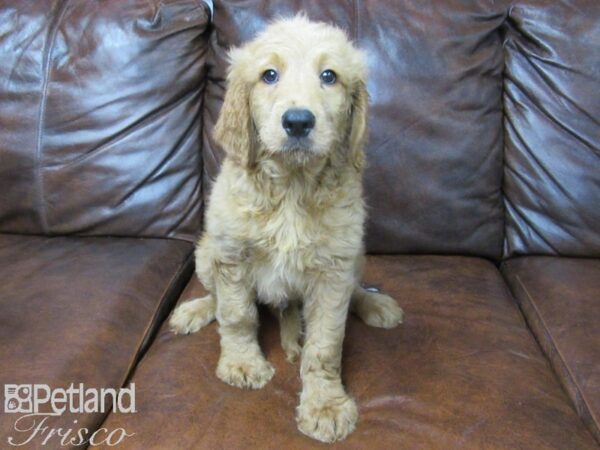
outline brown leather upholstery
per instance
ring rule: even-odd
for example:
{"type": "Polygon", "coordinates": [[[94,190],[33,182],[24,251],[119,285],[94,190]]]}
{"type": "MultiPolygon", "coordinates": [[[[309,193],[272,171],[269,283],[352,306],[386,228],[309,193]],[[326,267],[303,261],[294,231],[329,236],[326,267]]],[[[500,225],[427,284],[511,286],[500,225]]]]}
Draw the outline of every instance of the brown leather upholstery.
{"type": "MultiPolygon", "coordinates": [[[[214,374],[219,348],[215,323],[194,336],[173,336],[162,322],[192,271],[190,242],[200,230],[203,203],[223,156],[210,137],[222,103],[228,48],[250,39],[273,16],[305,10],[311,18],[339,24],[366,52],[370,69],[371,129],[365,185],[370,214],[366,242],[370,252],[468,254],[498,260],[503,255],[538,254],[600,256],[600,197],[599,2],[595,0],[479,0],[397,1],[215,0],[214,26],[210,26],[209,9],[202,0],[3,0],[0,5],[0,234],[0,247],[0,396],[4,383],[45,383],[58,387],[80,382],[93,387],[121,387],[149,346],[135,373],[138,414],[111,414],[103,424],[110,430],[121,426],[134,435],[119,448],[159,449],[326,448],[298,433],[293,418],[299,390],[298,366],[285,362],[274,320],[263,313],[262,345],[278,372],[263,391],[249,392],[227,387],[214,374]],[[69,234],[124,237],[36,237],[31,235],[69,234]]],[[[590,449],[599,447],[575,409],[598,438],[600,360],[598,260],[527,257],[509,261],[503,269],[552,366],[541,351],[495,266],[487,260],[461,256],[379,256],[368,258],[367,281],[396,296],[406,311],[406,324],[392,331],[372,329],[351,318],[344,353],[344,380],[361,407],[357,432],[333,448],[590,449]]],[[[51,417],[47,426],[98,429],[105,414],[51,417]]],[[[14,425],[14,414],[0,414],[0,448],[14,425]]],[[[195,278],[181,299],[203,293],[195,278]]]]}
{"type": "MultiPolygon", "coordinates": [[[[462,448],[597,449],[597,444],[578,416],[532,336],[498,271],[491,263],[476,258],[420,256],[379,256],[368,258],[366,280],[398,299],[406,312],[405,323],[392,331],[370,328],[353,318],[349,322],[343,360],[344,379],[350,393],[356,397],[361,412],[357,429],[347,440],[329,447],[311,440],[297,431],[293,417],[300,387],[298,367],[287,362],[280,347],[277,326],[265,313],[262,318],[262,344],[268,358],[276,368],[274,379],[261,391],[243,391],[223,384],[214,374],[219,351],[216,323],[190,336],[175,336],[164,327],[132,378],[137,386],[139,414],[112,414],[103,425],[109,430],[123,427],[135,436],[124,441],[121,448],[144,449],[342,448],[369,449],[462,448]]],[[[181,297],[187,299],[204,294],[195,277],[181,297]]]]}
{"type": "Polygon", "coordinates": [[[513,292],[518,300],[529,324],[574,403],[579,413],[600,442],[600,259],[577,259],[550,257],[524,257],[507,261],[502,268],[513,292]]]}
{"type": "MultiPolygon", "coordinates": [[[[7,448],[6,438],[13,435],[18,443],[28,434],[17,434],[13,427],[19,414],[4,413],[4,383],[47,384],[52,388],[67,387],[71,383],[84,383],[87,388],[120,387],[125,381],[141,353],[189,278],[192,267],[190,244],[182,241],[150,239],[102,238],[51,238],[15,235],[0,235],[0,406],[0,426],[1,448],[7,448]]],[[[105,416],[101,414],[65,415],[47,418],[48,427],[84,427],[95,430],[105,416]],[[73,426],[73,420],[78,420],[78,426],[73,426]]],[[[42,445],[43,439],[38,437],[27,449],[42,445]]],[[[44,448],[57,448],[55,439],[44,448]]]]}
{"type": "Polygon", "coordinates": [[[65,1],[5,0],[0,7],[0,232],[51,234],[113,235],[194,238],[200,226],[201,193],[200,188],[201,162],[199,152],[206,44],[205,32],[210,20],[206,4],[195,0],[164,1],[147,0],[65,1]]]}
{"type": "Polygon", "coordinates": [[[507,6],[502,2],[452,0],[436,2],[435,7],[426,7],[418,0],[399,2],[376,0],[349,2],[270,1],[256,0],[241,2],[228,0],[215,2],[215,37],[211,40],[212,50],[204,116],[203,156],[205,163],[205,193],[218,170],[223,153],[211,139],[211,132],[222,103],[227,49],[251,38],[273,16],[305,10],[311,18],[338,24],[367,52],[370,74],[369,84],[371,124],[365,187],[370,212],[366,246],[370,252],[389,253],[464,253],[500,258],[503,237],[503,212],[501,202],[502,150],[502,109],[501,100],[503,57],[500,30],[507,6]]]}
{"type": "Polygon", "coordinates": [[[506,139],[504,188],[506,211],[506,255],[535,254],[590,256],[600,257],[600,72],[598,68],[600,64],[600,3],[596,0],[516,0],[509,13],[505,50],[506,58],[504,102],[506,139]]]}

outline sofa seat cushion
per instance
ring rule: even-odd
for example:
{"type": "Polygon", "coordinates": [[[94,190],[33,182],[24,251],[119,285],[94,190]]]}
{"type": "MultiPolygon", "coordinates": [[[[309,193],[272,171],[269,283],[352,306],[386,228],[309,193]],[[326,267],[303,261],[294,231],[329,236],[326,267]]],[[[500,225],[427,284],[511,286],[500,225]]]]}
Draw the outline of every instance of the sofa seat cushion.
{"type": "MultiPolygon", "coordinates": [[[[398,299],[405,311],[405,323],[394,330],[372,329],[353,317],[349,320],[343,358],[343,376],[349,393],[357,399],[360,415],[356,431],[334,448],[374,449],[457,448],[597,448],[593,438],[577,414],[527,327],[498,270],[487,260],[464,257],[401,256],[368,257],[365,281],[398,299]]],[[[135,435],[122,442],[121,448],[147,449],[184,448],[204,449],[263,448],[326,448],[297,431],[294,417],[300,385],[298,364],[288,364],[280,346],[276,322],[265,311],[262,317],[261,340],[264,351],[276,370],[275,376],[263,390],[247,391],[227,386],[216,378],[215,370],[219,353],[219,339],[215,322],[194,335],[182,336],[173,335],[165,322],[156,340],[138,366],[133,377],[137,390],[137,414],[111,414],[103,426],[110,430],[122,427],[135,435]]],[[[194,276],[181,297],[186,300],[204,294],[194,276]]]]}
{"type": "MultiPolygon", "coordinates": [[[[82,382],[86,388],[118,388],[125,383],[134,365],[163,318],[180,294],[192,271],[192,245],[187,242],[161,239],[48,237],[14,235],[0,235],[0,404],[5,405],[4,384],[45,384],[52,388],[67,388],[72,382],[77,387],[82,382]]],[[[47,417],[45,424],[50,428],[75,429],[73,436],[81,428],[95,429],[103,422],[105,414],[65,414],[47,417]]],[[[9,413],[3,408],[0,417],[1,448],[7,448],[7,439],[13,436],[13,442],[22,443],[31,433],[15,431],[15,421],[23,414],[9,413]]],[[[56,437],[43,446],[44,435],[39,434],[23,448],[64,448],[56,437]]],[[[32,421],[18,425],[20,429],[30,427],[32,421]]]]}
{"type": "Polygon", "coordinates": [[[503,266],[503,271],[515,296],[519,302],[529,324],[558,374],[560,379],[576,406],[579,413],[600,442],[600,259],[586,259],[551,257],[524,257],[506,261],[503,266]]]}

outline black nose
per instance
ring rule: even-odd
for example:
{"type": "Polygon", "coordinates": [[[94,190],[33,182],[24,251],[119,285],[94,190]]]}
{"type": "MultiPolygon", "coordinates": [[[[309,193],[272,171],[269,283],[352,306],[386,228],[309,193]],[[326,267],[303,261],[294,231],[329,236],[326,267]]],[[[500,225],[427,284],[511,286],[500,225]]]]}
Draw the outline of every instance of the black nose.
{"type": "Polygon", "coordinates": [[[282,117],[282,125],[288,135],[292,137],[306,137],[314,127],[315,123],[315,117],[312,112],[306,109],[290,109],[284,113],[282,117]]]}

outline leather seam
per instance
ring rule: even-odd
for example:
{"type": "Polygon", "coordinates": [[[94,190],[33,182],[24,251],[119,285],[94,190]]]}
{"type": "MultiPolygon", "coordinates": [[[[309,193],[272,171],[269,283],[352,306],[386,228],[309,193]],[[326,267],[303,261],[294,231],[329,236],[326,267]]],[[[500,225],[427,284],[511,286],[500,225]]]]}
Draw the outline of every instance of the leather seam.
{"type": "Polygon", "coordinates": [[[52,52],[55,44],[59,26],[66,12],[68,0],[64,0],[61,4],[56,16],[56,20],[50,24],[50,28],[48,34],[43,54],[42,67],[43,78],[42,83],[39,113],[38,114],[38,123],[35,159],[35,175],[37,192],[36,193],[39,216],[40,223],[44,234],[48,234],[49,230],[43,182],[42,158],[43,134],[43,130],[45,123],[44,119],[46,110],[47,96],[50,74],[50,61],[52,52]]]}
{"type": "MultiPolygon", "coordinates": [[[[500,93],[501,117],[501,122],[500,126],[502,130],[502,166],[500,186],[500,191],[502,214],[502,247],[500,250],[500,261],[510,256],[510,251],[509,247],[510,243],[508,236],[508,230],[507,209],[505,201],[506,194],[505,187],[506,177],[507,143],[508,141],[505,123],[507,119],[505,98],[506,92],[506,85],[508,50],[505,48],[507,31],[502,38],[501,44],[502,54],[501,92],[500,93]]],[[[510,14],[510,9],[508,9],[502,23],[499,28],[501,30],[508,25],[510,14]]]]}
{"type": "Polygon", "coordinates": [[[169,292],[172,290],[175,283],[187,269],[192,260],[194,254],[193,249],[184,260],[184,261],[169,281],[161,294],[161,299],[157,304],[151,317],[151,319],[144,330],[140,339],[137,344],[135,353],[127,369],[126,374],[120,385],[122,388],[128,382],[137,364],[140,360],[139,358],[141,353],[142,347],[149,334],[150,331],[155,323],[161,309],[165,302],[169,292]]]}
{"type": "MultiPolygon", "coordinates": [[[[161,299],[156,306],[149,322],[135,347],[134,354],[127,367],[124,376],[118,384],[118,387],[124,387],[129,381],[133,375],[135,369],[141,360],[141,348],[148,335],[150,330],[154,324],[159,313],[166,300],[167,294],[172,290],[176,280],[187,270],[189,265],[193,261],[194,251],[192,250],[187,256],[184,261],[170,279],[165,288],[161,294],[161,299]]],[[[98,422],[95,430],[99,429],[106,421],[112,413],[112,409],[105,412],[101,419],[98,422]]]]}
{"type": "MultiPolygon", "coordinates": [[[[533,311],[543,328],[543,332],[549,337],[548,341],[555,351],[564,371],[568,377],[570,382],[575,389],[580,397],[586,413],[592,420],[593,424],[597,424],[596,418],[589,406],[587,401],[580,386],[569,367],[561,351],[556,344],[555,340],[551,336],[549,329],[534,301],[532,296],[518,274],[515,274],[515,278],[521,288],[522,288],[533,311]]],[[[550,361],[552,364],[552,358],[547,354],[550,361]]],[[[576,412],[578,409],[576,404],[574,405],[576,412]]],[[[567,386],[564,387],[568,394],[568,390],[567,386]]]]}

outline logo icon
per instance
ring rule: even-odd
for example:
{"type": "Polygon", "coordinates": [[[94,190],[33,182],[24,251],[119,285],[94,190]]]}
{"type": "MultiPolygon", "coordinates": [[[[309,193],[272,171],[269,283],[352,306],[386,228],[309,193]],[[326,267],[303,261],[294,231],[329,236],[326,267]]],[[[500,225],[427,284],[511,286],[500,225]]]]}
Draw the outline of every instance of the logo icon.
{"type": "Polygon", "coordinates": [[[4,393],[5,399],[5,406],[4,411],[7,413],[33,413],[32,392],[32,385],[22,384],[24,385],[12,384],[6,384],[4,393]]]}

